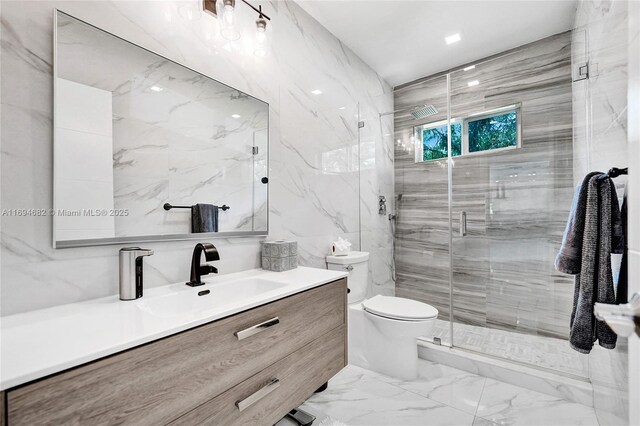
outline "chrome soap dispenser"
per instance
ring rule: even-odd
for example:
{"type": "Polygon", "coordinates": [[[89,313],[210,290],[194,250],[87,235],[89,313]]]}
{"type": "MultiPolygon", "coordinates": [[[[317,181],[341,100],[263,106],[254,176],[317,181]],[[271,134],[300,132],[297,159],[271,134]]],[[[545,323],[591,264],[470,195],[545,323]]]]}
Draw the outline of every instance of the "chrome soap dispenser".
{"type": "Polygon", "coordinates": [[[138,247],[126,247],[119,250],[119,286],[120,300],[134,300],[143,296],[143,257],[153,255],[153,250],[145,249],[138,247]]]}

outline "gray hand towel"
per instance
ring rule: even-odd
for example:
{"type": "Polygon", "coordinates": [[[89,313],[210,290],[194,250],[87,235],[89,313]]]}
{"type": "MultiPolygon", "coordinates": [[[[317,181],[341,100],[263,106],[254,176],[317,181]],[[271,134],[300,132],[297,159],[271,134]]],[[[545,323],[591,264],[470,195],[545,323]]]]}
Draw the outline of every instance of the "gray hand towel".
{"type": "Polygon", "coordinates": [[[613,182],[609,178],[602,175],[592,175],[588,181],[580,267],[580,273],[576,277],[574,296],[574,304],[571,318],[570,343],[571,347],[582,353],[589,353],[597,340],[602,347],[611,349],[615,347],[617,337],[613,331],[603,322],[596,320],[593,312],[594,302],[615,304],[615,296],[611,266],[611,253],[616,227],[622,223],[615,224],[615,220],[620,220],[620,211],[614,212],[613,208],[617,208],[617,198],[613,182]]]}
{"type": "Polygon", "coordinates": [[[210,204],[197,204],[191,206],[192,222],[192,233],[218,232],[218,207],[210,204]]]}
{"type": "Polygon", "coordinates": [[[625,250],[625,227],[621,209],[619,203],[614,181],[608,178],[611,186],[611,191],[612,233],[612,243],[611,252],[617,254],[623,254],[625,250]]]}
{"type": "Polygon", "coordinates": [[[580,273],[583,241],[583,235],[585,224],[585,219],[587,204],[587,195],[590,179],[595,176],[601,175],[601,172],[592,172],[587,175],[576,189],[560,249],[555,260],[555,266],[558,271],[568,274],[576,275],[580,273]]]}
{"type": "MultiPolygon", "coordinates": [[[[626,246],[624,247],[616,291],[616,304],[623,304],[627,303],[628,297],[628,263],[626,246]]],[[[627,201],[625,195],[621,209],[621,216],[624,239],[624,245],[626,241],[628,229],[627,212],[627,201]]]]}

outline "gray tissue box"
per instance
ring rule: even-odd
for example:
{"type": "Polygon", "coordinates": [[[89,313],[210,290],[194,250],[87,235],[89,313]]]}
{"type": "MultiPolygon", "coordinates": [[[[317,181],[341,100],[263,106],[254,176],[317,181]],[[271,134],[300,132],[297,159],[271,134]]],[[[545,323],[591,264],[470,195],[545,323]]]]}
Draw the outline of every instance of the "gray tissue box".
{"type": "Polygon", "coordinates": [[[297,242],[291,241],[283,241],[266,241],[262,243],[262,269],[279,272],[295,269],[298,265],[297,256],[297,242]]]}

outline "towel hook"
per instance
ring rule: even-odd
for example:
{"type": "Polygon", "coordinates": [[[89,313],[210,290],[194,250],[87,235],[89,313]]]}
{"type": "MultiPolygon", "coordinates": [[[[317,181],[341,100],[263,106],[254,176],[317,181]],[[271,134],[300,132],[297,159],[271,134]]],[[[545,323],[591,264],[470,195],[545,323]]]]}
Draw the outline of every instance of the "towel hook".
{"type": "Polygon", "coordinates": [[[615,178],[621,175],[627,175],[628,173],[628,168],[619,168],[613,167],[608,171],[607,176],[611,178],[615,178]]]}

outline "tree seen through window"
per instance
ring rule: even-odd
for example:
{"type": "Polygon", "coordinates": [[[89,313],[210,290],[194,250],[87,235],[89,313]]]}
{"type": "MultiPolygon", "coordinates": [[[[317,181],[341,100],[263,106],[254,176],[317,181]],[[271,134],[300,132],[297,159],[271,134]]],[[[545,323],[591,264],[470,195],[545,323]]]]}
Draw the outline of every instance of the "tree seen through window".
{"type": "Polygon", "coordinates": [[[469,152],[476,152],[515,146],[517,145],[517,120],[516,111],[503,114],[468,122],[468,143],[469,152]]]}
{"type": "MultiPolygon", "coordinates": [[[[518,114],[520,109],[507,110],[503,108],[501,112],[495,111],[494,115],[485,114],[481,119],[478,115],[463,118],[459,117],[451,120],[452,157],[487,151],[518,146],[519,142],[518,114]]],[[[447,127],[446,122],[437,122],[415,127],[416,133],[422,144],[422,161],[426,161],[447,158],[447,127]]]]}
{"type": "MultiPolygon", "coordinates": [[[[447,138],[448,140],[447,125],[426,129],[424,129],[422,133],[423,151],[423,161],[447,158],[447,138]]],[[[452,156],[456,156],[461,155],[462,149],[462,143],[461,139],[462,127],[461,123],[451,123],[452,147],[452,156]]]]}

